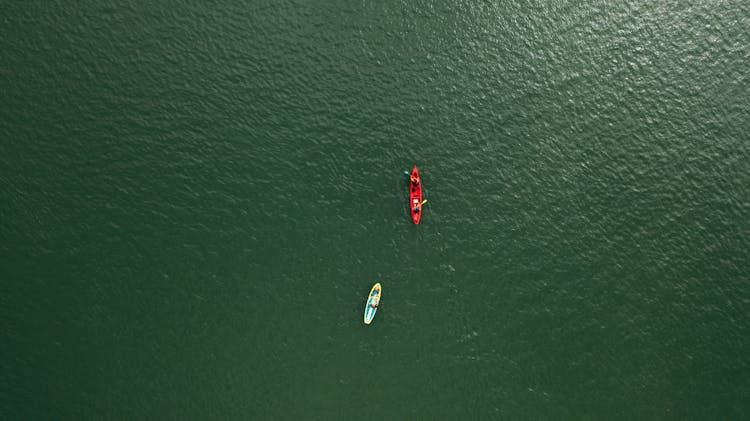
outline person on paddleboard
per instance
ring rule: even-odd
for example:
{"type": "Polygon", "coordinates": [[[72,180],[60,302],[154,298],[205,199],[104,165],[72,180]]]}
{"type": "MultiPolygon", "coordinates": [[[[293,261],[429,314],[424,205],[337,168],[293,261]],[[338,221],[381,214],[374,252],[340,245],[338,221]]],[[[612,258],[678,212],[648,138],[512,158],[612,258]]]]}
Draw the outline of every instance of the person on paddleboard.
{"type": "Polygon", "coordinates": [[[377,291],[373,291],[373,297],[370,303],[370,306],[374,308],[377,308],[379,303],[378,291],[376,290],[377,291]]]}

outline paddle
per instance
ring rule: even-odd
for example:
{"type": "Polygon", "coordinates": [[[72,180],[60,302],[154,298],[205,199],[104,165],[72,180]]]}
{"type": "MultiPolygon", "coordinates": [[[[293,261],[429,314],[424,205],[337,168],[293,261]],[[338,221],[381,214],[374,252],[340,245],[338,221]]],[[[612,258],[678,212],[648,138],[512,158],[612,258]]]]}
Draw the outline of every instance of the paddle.
{"type": "Polygon", "coordinates": [[[402,170],[404,174],[410,176],[410,178],[413,182],[412,175],[412,174],[406,170],[402,170]]]}

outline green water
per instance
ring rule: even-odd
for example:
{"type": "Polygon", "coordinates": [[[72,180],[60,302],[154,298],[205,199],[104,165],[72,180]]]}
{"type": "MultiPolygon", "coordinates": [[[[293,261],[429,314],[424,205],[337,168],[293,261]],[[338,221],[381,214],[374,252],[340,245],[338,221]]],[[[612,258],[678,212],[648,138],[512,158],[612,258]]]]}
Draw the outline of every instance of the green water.
{"type": "Polygon", "coordinates": [[[5,2],[0,8],[0,416],[10,420],[192,419],[449,420],[622,420],[750,419],[750,7],[742,1],[518,2],[316,2],[88,1],[76,2],[5,2]],[[428,201],[419,227],[408,216],[406,169],[419,164],[428,201]],[[370,327],[361,322],[366,295],[377,280],[383,284],[382,306],[370,327]]]}

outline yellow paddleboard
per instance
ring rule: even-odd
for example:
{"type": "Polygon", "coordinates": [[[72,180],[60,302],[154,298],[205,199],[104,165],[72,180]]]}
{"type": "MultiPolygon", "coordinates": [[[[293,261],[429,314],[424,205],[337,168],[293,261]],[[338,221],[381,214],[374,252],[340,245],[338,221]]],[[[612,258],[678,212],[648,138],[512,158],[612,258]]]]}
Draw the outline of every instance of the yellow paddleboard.
{"type": "Polygon", "coordinates": [[[364,313],[364,323],[369,325],[372,321],[377,311],[377,307],[379,303],[382,293],[381,283],[376,283],[372,288],[368,297],[364,313]]]}

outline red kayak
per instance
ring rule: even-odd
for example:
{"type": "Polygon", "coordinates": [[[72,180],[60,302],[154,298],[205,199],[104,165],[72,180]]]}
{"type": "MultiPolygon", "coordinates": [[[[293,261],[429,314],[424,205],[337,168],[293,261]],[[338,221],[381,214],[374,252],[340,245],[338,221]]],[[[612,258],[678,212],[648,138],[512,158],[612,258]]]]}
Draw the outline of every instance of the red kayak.
{"type": "Polygon", "coordinates": [[[422,212],[422,185],[416,164],[414,165],[410,177],[409,187],[410,191],[410,198],[409,205],[412,219],[415,224],[419,224],[422,212]]]}

